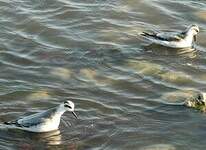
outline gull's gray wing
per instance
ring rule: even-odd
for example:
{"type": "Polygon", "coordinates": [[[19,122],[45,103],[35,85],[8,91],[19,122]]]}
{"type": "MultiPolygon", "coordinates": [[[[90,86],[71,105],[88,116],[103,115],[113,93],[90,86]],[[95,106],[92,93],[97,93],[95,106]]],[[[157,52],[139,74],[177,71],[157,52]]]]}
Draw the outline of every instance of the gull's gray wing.
{"type": "Polygon", "coordinates": [[[21,127],[29,127],[37,125],[41,123],[43,123],[47,121],[47,120],[51,118],[56,111],[56,108],[52,108],[48,110],[43,112],[38,113],[28,116],[12,121],[6,122],[3,123],[7,125],[13,125],[11,124],[21,127]]]}
{"type": "Polygon", "coordinates": [[[167,41],[179,41],[184,38],[184,34],[180,33],[172,32],[162,32],[164,33],[160,33],[156,34],[156,37],[160,38],[167,41]]]}
{"type": "Polygon", "coordinates": [[[182,33],[173,32],[169,32],[155,33],[151,33],[143,32],[141,35],[145,37],[156,39],[164,41],[179,41],[185,37],[185,35],[181,32],[182,33]]]}

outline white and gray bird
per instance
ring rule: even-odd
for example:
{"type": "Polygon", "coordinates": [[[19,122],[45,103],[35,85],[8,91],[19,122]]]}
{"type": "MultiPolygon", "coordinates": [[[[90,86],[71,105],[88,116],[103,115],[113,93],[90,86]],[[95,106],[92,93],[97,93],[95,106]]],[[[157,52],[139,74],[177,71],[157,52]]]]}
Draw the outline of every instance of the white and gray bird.
{"type": "Polygon", "coordinates": [[[74,111],[74,103],[71,101],[65,101],[65,102],[56,107],[49,109],[45,111],[41,112],[31,115],[19,118],[19,119],[13,121],[5,122],[4,121],[4,125],[9,128],[12,128],[24,130],[32,132],[47,132],[57,130],[59,126],[61,117],[63,114],[63,113],[67,111],[72,112],[72,113],[77,119],[77,116],[74,111]]]}
{"type": "Polygon", "coordinates": [[[150,33],[146,32],[142,32],[140,35],[142,36],[153,43],[160,45],[161,45],[172,48],[190,48],[192,47],[194,42],[196,41],[196,37],[199,31],[199,27],[196,25],[190,25],[187,29],[181,32],[157,32],[159,33],[155,32],[150,33]]]}

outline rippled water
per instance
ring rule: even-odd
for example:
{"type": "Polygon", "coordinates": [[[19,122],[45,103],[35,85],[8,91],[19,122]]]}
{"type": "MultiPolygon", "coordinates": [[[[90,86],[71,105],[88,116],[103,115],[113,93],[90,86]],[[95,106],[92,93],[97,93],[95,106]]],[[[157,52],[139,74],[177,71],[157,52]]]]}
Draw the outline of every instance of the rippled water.
{"type": "Polygon", "coordinates": [[[59,130],[48,134],[34,134],[20,131],[6,130],[0,130],[0,149],[4,150],[21,149],[89,149],[114,149],[118,150],[122,149],[147,150],[155,149],[168,150],[200,150],[205,149],[206,145],[204,139],[206,132],[206,116],[198,111],[186,108],[180,105],[172,105],[181,103],[187,97],[198,91],[206,91],[206,66],[205,35],[206,21],[206,2],[202,0],[197,1],[187,0],[179,0],[175,1],[167,0],[80,0],[0,0],[0,65],[1,69],[0,76],[0,122],[7,121],[29,113],[38,112],[54,106],[67,99],[72,99],[75,103],[79,120],[75,120],[69,113],[65,114],[59,130]],[[138,37],[138,33],[144,30],[161,30],[168,29],[181,30],[193,23],[198,24],[201,31],[198,35],[198,41],[194,51],[170,50],[153,45],[149,45],[138,37]]]}

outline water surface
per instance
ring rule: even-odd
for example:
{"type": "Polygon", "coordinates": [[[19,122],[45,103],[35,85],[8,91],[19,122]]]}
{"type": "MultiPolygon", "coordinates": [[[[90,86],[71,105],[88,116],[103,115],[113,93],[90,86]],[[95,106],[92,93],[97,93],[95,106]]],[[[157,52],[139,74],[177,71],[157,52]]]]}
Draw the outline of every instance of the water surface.
{"type": "Polygon", "coordinates": [[[171,104],[180,103],[197,91],[205,91],[206,68],[205,61],[206,35],[205,31],[206,15],[206,2],[202,0],[197,1],[187,0],[170,1],[166,0],[90,0],[79,1],[68,0],[0,0],[0,69],[0,107],[0,122],[11,120],[23,115],[38,112],[57,105],[67,99],[74,101],[79,119],[75,120],[70,113],[65,113],[59,131],[46,134],[34,134],[25,132],[9,130],[0,130],[0,149],[54,149],[59,150],[63,149],[94,150],[98,149],[115,150],[125,149],[130,150],[168,149],[183,150],[204,150],[206,146],[204,139],[206,134],[206,115],[195,110],[171,104]],[[200,25],[200,32],[195,50],[170,50],[144,42],[138,37],[138,33],[145,30],[181,30],[194,23],[200,25]]]}

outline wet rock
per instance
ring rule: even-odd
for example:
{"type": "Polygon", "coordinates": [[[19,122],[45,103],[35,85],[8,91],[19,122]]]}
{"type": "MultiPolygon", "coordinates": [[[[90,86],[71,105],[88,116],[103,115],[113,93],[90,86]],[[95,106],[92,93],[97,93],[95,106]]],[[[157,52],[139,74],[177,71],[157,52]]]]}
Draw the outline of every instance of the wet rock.
{"type": "Polygon", "coordinates": [[[206,112],[206,93],[202,92],[201,94],[201,92],[199,93],[194,95],[194,96],[187,98],[184,104],[185,106],[189,107],[194,108],[203,112],[206,112]]]}

